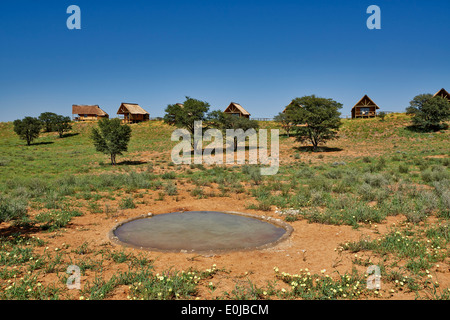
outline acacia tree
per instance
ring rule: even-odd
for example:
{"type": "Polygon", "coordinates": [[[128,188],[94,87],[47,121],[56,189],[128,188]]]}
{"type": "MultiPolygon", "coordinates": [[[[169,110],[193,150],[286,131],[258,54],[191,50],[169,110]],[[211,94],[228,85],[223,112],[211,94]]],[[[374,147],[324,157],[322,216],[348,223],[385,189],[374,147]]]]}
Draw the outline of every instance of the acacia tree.
{"type": "MultiPolygon", "coordinates": [[[[233,130],[241,129],[245,131],[249,129],[255,129],[255,130],[259,128],[259,123],[255,120],[251,120],[247,118],[243,117],[239,117],[230,115],[218,110],[215,110],[208,114],[207,121],[209,126],[221,130],[224,135],[227,129],[235,129],[233,130]]],[[[233,148],[235,152],[237,149],[237,138],[235,135],[234,140],[234,144],[233,148]]]]}
{"type": "Polygon", "coordinates": [[[426,131],[434,131],[442,129],[447,126],[443,123],[449,119],[450,119],[450,102],[446,99],[440,96],[433,97],[431,94],[419,94],[410,102],[410,106],[406,110],[408,114],[413,115],[412,122],[414,127],[426,131]]]}
{"type": "Polygon", "coordinates": [[[198,147],[193,143],[195,142],[194,137],[195,121],[200,121],[205,122],[207,119],[207,113],[210,106],[207,102],[188,97],[186,99],[182,105],[176,104],[168,105],[165,111],[166,113],[163,119],[165,123],[177,126],[177,127],[187,129],[191,135],[191,144],[194,149],[198,147]]]}
{"type": "Polygon", "coordinates": [[[51,132],[55,129],[54,126],[58,116],[57,114],[50,112],[44,112],[40,114],[39,119],[42,123],[45,132],[51,132]]]}
{"type": "Polygon", "coordinates": [[[57,115],[56,116],[54,119],[53,126],[54,130],[55,130],[59,133],[59,137],[63,139],[64,133],[72,129],[72,127],[70,123],[71,121],[70,117],[67,116],[57,115]]]}
{"type": "Polygon", "coordinates": [[[285,110],[287,111],[278,113],[274,118],[274,121],[279,122],[282,127],[285,131],[288,138],[290,135],[290,133],[293,126],[293,120],[292,115],[293,117],[293,113],[292,109],[287,109],[285,110]]]}
{"type": "Polygon", "coordinates": [[[40,131],[42,127],[42,124],[40,120],[36,118],[27,116],[23,120],[18,119],[13,122],[14,131],[22,140],[26,140],[28,146],[33,140],[39,137],[40,131]]]}
{"type": "Polygon", "coordinates": [[[317,151],[318,145],[324,143],[329,140],[336,138],[338,130],[341,125],[340,112],[338,111],[343,105],[331,99],[318,97],[311,95],[297,98],[292,101],[292,104],[298,105],[298,108],[292,108],[292,121],[294,125],[294,130],[298,140],[302,142],[310,142],[313,146],[313,151],[317,151]]]}
{"type": "Polygon", "coordinates": [[[92,130],[91,137],[93,141],[97,151],[110,155],[111,163],[112,165],[116,165],[116,155],[122,155],[122,152],[126,152],[128,148],[128,144],[130,140],[131,136],[131,127],[125,124],[122,124],[120,119],[116,118],[114,119],[103,119],[98,122],[98,128],[93,128],[92,130]]]}

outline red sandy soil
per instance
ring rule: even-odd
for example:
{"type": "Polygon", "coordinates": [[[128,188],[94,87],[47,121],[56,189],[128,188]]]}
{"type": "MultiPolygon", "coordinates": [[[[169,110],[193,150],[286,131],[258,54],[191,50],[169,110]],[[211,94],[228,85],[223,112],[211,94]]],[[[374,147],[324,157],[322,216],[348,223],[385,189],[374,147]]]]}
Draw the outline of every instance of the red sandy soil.
{"type": "MultiPolygon", "coordinates": [[[[226,271],[217,273],[212,280],[217,289],[213,294],[205,288],[201,289],[199,295],[200,299],[208,299],[219,296],[225,292],[231,292],[236,284],[246,285],[248,279],[258,286],[266,286],[268,280],[275,280],[274,266],[282,272],[293,274],[299,273],[300,269],[308,268],[312,274],[320,274],[321,270],[326,269],[326,273],[333,277],[339,273],[343,274],[352,270],[354,254],[337,250],[340,244],[350,241],[356,241],[367,236],[377,238],[395,223],[399,224],[404,218],[400,216],[387,218],[386,223],[355,229],[349,226],[339,226],[311,223],[301,220],[290,223],[294,230],[290,238],[269,249],[223,253],[215,255],[200,255],[196,253],[173,253],[153,252],[123,247],[112,244],[108,237],[108,233],[118,222],[147,213],[159,214],[180,211],[231,211],[237,211],[283,219],[283,217],[272,212],[261,212],[245,209],[248,204],[242,196],[222,198],[192,199],[186,194],[188,200],[174,201],[157,201],[149,206],[139,205],[138,208],[120,211],[114,216],[107,217],[103,214],[86,213],[82,216],[73,218],[65,232],[58,232],[57,237],[52,233],[39,233],[34,235],[48,242],[47,246],[49,251],[62,248],[66,245],[70,246],[68,250],[61,249],[69,256],[76,256],[70,251],[87,242],[94,251],[104,248],[142,254],[150,260],[154,261],[155,272],[161,272],[169,269],[184,270],[192,269],[205,270],[216,264],[217,268],[226,271]]],[[[448,264],[441,263],[439,271],[434,270],[443,289],[450,285],[450,272],[448,264]]],[[[416,296],[412,293],[406,294],[402,292],[390,293],[387,288],[383,288],[383,298],[404,299],[412,299],[416,296]]],[[[103,277],[107,279],[120,269],[125,270],[127,266],[120,266],[111,262],[103,268],[103,277]]],[[[129,292],[126,286],[114,292],[112,299],[126,299],[129,292]]],[[[46,276],[41,280],[45,283],[57,280],[56,276],[46,276]]],[[[93,280],[92,273],[82,277],[81,281],[93,280]]],[[[364,273],[366,268],[356,265],[359,272],[364,273]]],[[[370,253],[359,253],[360,257],[370,257],[370,253]]],[[[278,281],[280,288],[286,285],[278,281]]]]}

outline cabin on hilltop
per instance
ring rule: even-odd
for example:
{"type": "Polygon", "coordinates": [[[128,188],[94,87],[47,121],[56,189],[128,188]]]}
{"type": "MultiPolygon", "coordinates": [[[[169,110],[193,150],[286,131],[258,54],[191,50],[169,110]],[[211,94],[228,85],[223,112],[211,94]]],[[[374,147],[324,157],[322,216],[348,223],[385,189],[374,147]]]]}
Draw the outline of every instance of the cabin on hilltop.
{"type": "Polygon", "coordinates": [[[147,121],[149,121],[149,116],[150,114],[137,104],[131,103],[122,103],[119,108],[117,112],[120,118],[120,114],[124,117],[120,119],[125,123],[137,123],[147,121]]]}
{"type": "Polygon", "coordinates": [[[380,109],[378,105],[373,102],[366,94],[359,102],[355,104],[351,111],[352,119],[359,118],[371,118],[376,117],[376,109],[380,109]]]}
{"type": "Polygon", "coordinates": [[[240,104],[233,102],[231,102],[229,106],[224,110],[224,113],[229,114],[233,116],[249,118],[250,117],[250,113],[243,108],[240,104]]]}
{"type": "Polygon", "coordinates": [[[97,105],[72,105],[72,120],[75,121],[96,121],[105,118],[109,118],[109,115],[104,111],[97,105]]]}
{"type": "Polygon", "coordinates": [[[450,94],[443,88],[437,92],[433,97],[440,96],[446,99],[450,102],[450,94]]]}

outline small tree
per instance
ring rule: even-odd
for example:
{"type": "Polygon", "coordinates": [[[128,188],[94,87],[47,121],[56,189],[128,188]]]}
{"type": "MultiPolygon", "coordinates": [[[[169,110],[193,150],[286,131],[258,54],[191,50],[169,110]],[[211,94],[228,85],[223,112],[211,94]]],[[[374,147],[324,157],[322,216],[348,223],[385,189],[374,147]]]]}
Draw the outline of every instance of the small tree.
{"type": "Polygon", "coordinates": [[[382,111],[378,113],[378,117],[379,117],[381,121],[384,121],[386,116],[386,113],[382,111]]]}
{"type": "Polygon", "coordinates": [[[190,133],[192,138],[191,143],[192,147],[194,148],[198,147],[194,145],[194,125],[195,121],[202,121],[204,122],[207,118],[207,113],[210,107],[209,103],[188,97],[186,99],[182,107],[178,104],[168,105],[165,111],[164,122],[178,127],[187,129],[190,133]]]}
{"type": "Polygon", "coordinates": [[[447,121],[450,117],[450,102],[446,99],[440,96],[433,97],[431,94],[419,94],[410,102],[410,106],[406,110],[408,114],[413,115],[412,122],[414,127],[426,131],[434,131],[442,129],[447,126],[443,122],[447,121]]]}
{"type": "MultiPolygon", "coordinates": [[[[241,129],[245,131],[249,129],[255,129],[255,130],[259,128],[259,123],[255,120],[251,120],[247,118],[234,116],[227,114],[221,111],[216,110],[211,112],[208,116],[207,120],[209,125],[220,130],[225,134],[227,129],[235,129],[233,130],[241,129]]],[[[237,149],[237,137],[234,137],[234,146],[233,148],[235,152],[237,149]]]]}
{"type": "Polygon", "coordinates": [[[67,132],[71,130],[72,129],[71,122],[70,124],[71,120],[70,117],[67,116],[57,115],[54,120],[54,124],[53,128],[59,133],[59,137],[61,138],[64,136],[64,132],[67,132]]]}
{"type": "Polygon", "coordinates": [[[279,122],[282,127],[285,131],[288,137],[290,136],[290,132],[292,127],[293,127],[292,111],[291,109],[287,109],[285,112],[281,112],[277,114],[274,118],[274,121],[279,122]]]}
{"type": "Polygon", "coordinates": [[[327,141],[336,138],[338,129],[341,125],[340,114],[339,110],[343,105],[331,99],[317,97],[313,95],[294,99],[292,103],[299,106],[298,108],[292,109],[292,119],[295,126],[295,131],[298,140],[302,142],[309,141],[313,146],[313,150],[316,151],[319,144],[325,143],[327,141]]]}
{"type": "Polygon", "coordinates": [[[126,152],[128,148],[128,144],[131,137],[131,127],[125,124],[121,124],[121,120],[116,118],[114,119],[103,119],[98,122],[98,128],[93,128],[91,136],[97,151],[110,155],[111,162],[112,166],[116,164],[116,155],[122,155],[122,152],[126,152]]]}
{"type": "Polygon", "coordinates": [[[55,128],[54,126],[58,116],[57,114],[50,112],[45,112],[40,114],[39,119],[42,122],[44,129],[45,132],[51,132],[55,130],[55,128]]]}
{"type": "Polygon", "coordinates": [[[18,119],[13,122],[14,128],[15,133],[23,140],[27,140],[27,145],[30,145],[33,140],[39,137],[40,131],[42,127],[42,123],[39,119],[32,117],[26,117],[22,120],[18,119]]]}

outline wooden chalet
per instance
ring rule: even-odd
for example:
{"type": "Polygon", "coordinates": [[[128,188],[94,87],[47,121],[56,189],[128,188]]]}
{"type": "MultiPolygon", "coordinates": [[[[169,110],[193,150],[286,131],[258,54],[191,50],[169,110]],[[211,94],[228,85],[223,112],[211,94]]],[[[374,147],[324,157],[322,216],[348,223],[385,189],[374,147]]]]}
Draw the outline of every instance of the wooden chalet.
{"type": "Polygon", "coordinates": [[[234,116],[249,118],[250,117],[250,113],[245,110],[241,105],[237,103],[231,102],[229,106],[224,110],[224,113],[230,114],[234,116]]]}
{"type": "Polygon", "coordinates": [[[443,88],[437,92],[433,97],[440,96],[446,99],[450,102],[450,94],[443,88]]]}
{"type": "Polygon", "coordinates": [[[352,119],[357,118],[369,118],[376,117],[376,110],[381,108],[377,105],[366,95],[352,108],[351,112],[352,118],[352,119]]]}
{"type": "Polygon", "coordinates": [[[105,118],[109,118],[109,115],[104,111],[97,105],[72,105],[72,120],[75,121],[96,121],[105,118]]]}
{"type": "Polygon", "coordinates": [[[120,116],[118,117],[123,116],[122,121],[125,123],[137,123],[147,121],[149,121],[149,116],[150,114],[137,104],[131,103],[122,103],[119,108],[118,112],[116,113],[120,116]]]}

